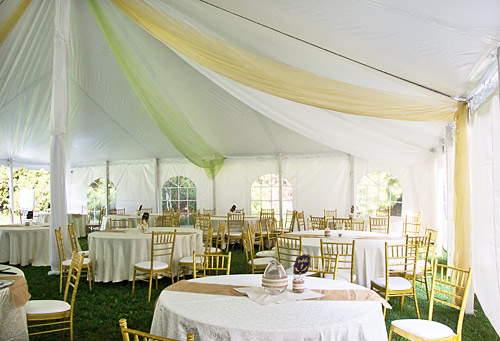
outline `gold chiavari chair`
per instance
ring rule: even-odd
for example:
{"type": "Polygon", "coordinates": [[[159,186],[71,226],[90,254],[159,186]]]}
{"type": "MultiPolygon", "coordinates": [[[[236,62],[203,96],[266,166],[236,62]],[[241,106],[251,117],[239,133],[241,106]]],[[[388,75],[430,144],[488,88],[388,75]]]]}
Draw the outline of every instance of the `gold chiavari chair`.
{"type": "Polygon", "coordinates": [[[172,226],[175,227],[180,227],[180,212],[179,210],[172,212],[172,226]]]}
{"type": "Polygon", "coordinates": [[[26,305],[26,316],[29,332],[29,336],[57,332],[62,332],[64,337],[64,331],[68,330],[70,334],[70,340],[73,341],[73,319],[76,295],[81,274],[84,258],[82,254],[74,253],[70,262],[64,294],[63,301],[57,300],[30,300],[26,305]],[[72,288],[71,301],[67,303],[70,286],[72,288]],[[32,329],[44,328],[40,331],[32,331],[32,329]]]}
{"type": "Polygon", "coordinates": [[[222,253],[224,248],[225,235],[226,229],[226,222],[218,222],[217,229],[217,231],[213,239],[213,244],[211,250],[210,248],[210,253],[222,253]]]}
{"type": "Polygon", "coordinates": [[[77,252],[84,255],[85,259],[89,257],[89,251],[81,251],[81,248],[78,241],[74,227],[75,226],[71,223],[72,224],[68,224],[68,232],[72,249],[72,252],[77,252]]]}
{"type": "Polygon", "coordinates": [[[351,225],[353,231],[365,231],[365,221],[363,220],[352,220],[351,225]]]}
{"type": "Polygon", "coordinates": [[[207,254],[197,255],[193,252],[192,262],[193,268],[193,278],[202,277],[224,275],[230,275],[231,257],[231,251],[227,255],[223,254],[207,254]],[[197,260],[200,259],[200,262],[197,260]]]}
{"type": "Polygon", "coordinates": [[[392,340],[395,334],[410,340],[461,340],[462,328],[466,305],[471,283],[472,271],[471,267],[467,270],[440,264],[434,259],[433,268],[433,279],[431,285],[428,320],[413,319],[397,320],[392,321],[388,340],[392,340]],[[437,302],[459,310],[457,329],[456,333],[446,325],[432,320],[435,302],[437,302]]]}
{"type": "Polygon", "coordinates": [[[324,217],[315,217],[311,215],[309,220],[308,218],[308,221],[309,229],[316,230],[325,230],[328,225],[327,226],[327,222],[324,217]]]}
{"type": "Polygon", "coordinates": [[[243,231],[242,237],[242,241],[246,258],[247,269],[247,273],[250,272],[253,274],[263,272],[267,266],[274,258],[268,257],[256,258],[254,252],[255,252],[254,245],[254,238],[251,232],[247,229],[246,231],[243,231]]]}
{"type": "Polygon", "coordinates": [[[333,209],[335,210],[324,210],[324,218],[327,223],[327,224],[335,218],[337,217],[337,209],[333,209]]]}
{"type": "Polygon", "coordinates": [[[421,212],[416,212],[415,214],[411,215],[407,215],[405,216],[405,220],[403,224],[403,237],[408,236],[406,235],[415,236],[419,236],[420,234],[422,221],[421,220],[421,212]]]}
{"type": "Polygon", "coordinates": [[[168,211],[164,211],[162,215],[160,216],[155,217],[155,226],[158,227],[172,227],[173,225],[173,213],[168,211]]]}
{"type": "Polygon", "coordinates": [[[278,259],[279,261],[287,271],[287,274],[292,274],[292,268],[294,263],[297,256],[302,255],[302,237],[298,238],[287,237],[282,235],[277,237],[277,243],[278,259]]]}
{"type": "MultiPolygon", "coordinates": [[[[407,244],[389,245],[386,241],[385,246],[385,265],[386,271],[385,276],[376,278],[371,281],[371,289],[377,291],[384,297],[387,302],[390,297],[401,297],[401,312],[403,308],[404,297],[409,296],[413,297],[417,314],[417,318],[420,318],[416,290],[416,270],[417,253],[415,244],[407,244]],[[393,264],[402,264],[402,267],[395,268],[393,264]]],[[[386,314],[386,309],[384,306],[384,319],[386,314]]]]}
{"type": "Polygon", "coordinates": [[[113,208],[109,210],[110,213],[108,214],[117,215],[121,215],[125,214],[125,208],[113,208]]]}
{"type": "Polygon", "coordinates": [[[247,229],[252,235],[253,236],[255,245],[258,245],[258,250],[261,251],[264,249],[264,237],[261,224],[259,222],[252,224],[248,224],[247,229]]]}
{"type": "MultiPolygon", "coordinates": [[[[422,283],[425,287],[428,300],[429,298],[428,276],[429,277],[433,276],[428,274],[427,269],[429,253],[431,250],[430,235],[422,236],[414,236],[406,235],[406,244],[415,244],[417,252],[417,266],[416,281],[422,283]]],[[[432,268],[431,266],[428,267],[432,268]]]]}
{"type": "Polygon", "coordinates": [[[389,217],[390,215],[390,209],[377,209],[376,212],[376,217],[389,217]]]}
{"type": "MultiPolygon", "coordinates": [[[[264,237],[265,237],[264,241],[267,241],[269,248],[272,248],[276,244],[276,240],[277,236],[283,233],[283,229],[279,222],[275,220],[272,221],[267,219],[266,223],[267,227],[265,231],[264,237]]],[[[272,250],[261,250],[254,255],[258,258],[267,257],[275,257],[276,254],[273,248],[272,250]]]]}
{"type": "Polygon", "coordinates": [[[100,212],[99,210],[98,222],[91,222],[91,215],[89,211],[87,221],[86,225],[87,233],[87,234],[91,232],[96,231],[101,229],[102,221],[103,218],[105,214],[105,209],[103,208],[101,208],[100,212]]]}
{"type": "Polygon", "coordinates": [[[189,216],[191,220],[191,223],[189,225],[196,227],[196,222],[197,218],[200,213],[200,210],[192,210],[190,211],[189,212],[189,216]]]}
{"type": "Polygon", "coordinates": [[[130,226],[130,220],[128,219],[109,219],[109,227],[111,230],[121,228],[129,228],[130,226]]]}
{"type": "Polygon", "coordinates": [[[295,217],[296,211],[294,210],[287,210],[286,212],[285,219],[285,223],[283,227],[284,231],[289,232],[293,231],[295,223],[296,218],[295,217]]]}
{"type": "Polygon", "coordinates": [[[212,216],[216,215],[216,210],[214,209],[203,209],[203,214],[207,214],[212,216]]]}
{"type": "MultiPolygon", "coordinates": [[[[55,230],[56,241],[57,245],[60,264],[60,292],[62,292],[62,288],[63,278],[67,276],[69,272],[71,264],[71,259],[66,259],[66,254],[63,239],[61,228],[55,230]]],[[[88,279],[89,284],[89,288],[91,291],[94,279],[93,269],[91,261],[89,258],[87,258],[82,254],[84,258],[84,262],[82,266],[88,279]]]]}
{"type": "Polygon", "coordinates": [[[419,278],[417,278],[417,281],[425,285],[428,300],[430,296],[429,283],[430,278],[432,282],[432,265],[434,261],[435,257],[436,246],[437,234],[437,230],[426,229],[427,233],[426,234],[427,239],[428,237],[428,242],[425,254],[421,259],[417,259],[417,267],[422,271],[423,275],[419,278]]]}
{"type": "Polygon", "coordinates": [[[337,269],[337,279],[343,279],[347,281],[355,284],[357,279],[354,270],[355,248],[355,240],[351,243],[328,242],[326,241],[320,240],[320,244],[321,252],[322,257],[326,259],[330,258],[335,257],[338,264],[337,269]]]}
{"type": "Polygon", "coordinates": [[[304,211],[298,212],[297,210],[296,213],[295,217],[296,217],[298,231],[306,231],[307,229],[307,228],[304,211]]]}
{"type": "Polygon", "coordinates": [[[173,284],[174,280],[173,269],[173,258],[176,236],[176,231],[172,232],[152,232],[150,260],[134,264],[134,273],[132,291],[134,295],[135,283],[136,280],[140,280],[149,282],[148,301],[149,303],[151,296],[151,291],[153,278],[156,278],[156,290],[158,287],[158,276],[161,274],[170,274],[173,284]],[[167,259],[167,261],[157,260],[154,258],[167,259]],[[140,273],[146,277],[136,276],[140,273]]]}
{"type": "MultiPolygon", "coordinates": [[[[143,341],[181,341],[177,340],[159,336],[144,332],[137,330],[131,329],[127,327],[127,319],[120,319],[119,321],[122,337],[122,341],[131,341],[131,335],[133,341],[139,341],[141,337],[143,341]]],[[[194,334],[188,333],[186,336],[186,341],[194,341],[194,334]]]]}
{"type": "Polygon", "coordinates": [[[313,277],[330,278],[336,281],[337,277],[338,261],[337,263],[338,257],[335,255],[327,257],[319,256],[310,256],[310,265],[308,271],[304,276],[313,277]]]}
{"type": "MultiPolygon", "coordinates": [[[[194,273],[194,269],[193,262],[197,262],[200,266],[202,260],[200,257],[194,258],[190,256],[183,256],[178,262],[177,280],[179,281],[181,275],[189,274],[194,273]]],[[[213,229],[211,226],[207,229],[206,236],[204,242],[204,254],[210,254],[212,246],[213,240],[213,229]]]]}
{"type": "Polygon", "coordinates": [[[205,236],[207,231],[211,226],[211,216],[208,214],[200,214],[197,219],[196,222],[195,228],[198,228],[202,230],[205,236]]]}
{"type": "Polygon", "coordinates": [[[226,248],[229,252],[229,246],[232,240],[233,247],[237,240],[238,241],[241,240],[245,225],[245,219],[244,221],[245,213],[227,213],[227,231],[226,235],[227,241],[226,248]]]}
{"type": "Polygon", "coordinates": [[[343,230],[352,230],[352,218],[332,218],[333,226],[334,229],[338,230],[342,229],[343,230]]]}
{"type": "Polygon", "coordinates": [[[371,232],[375,232],[388,234],[389,232],[389,226],[390,220],[389,222],[389,217],[369,217],[370,229],[371,232]]]}

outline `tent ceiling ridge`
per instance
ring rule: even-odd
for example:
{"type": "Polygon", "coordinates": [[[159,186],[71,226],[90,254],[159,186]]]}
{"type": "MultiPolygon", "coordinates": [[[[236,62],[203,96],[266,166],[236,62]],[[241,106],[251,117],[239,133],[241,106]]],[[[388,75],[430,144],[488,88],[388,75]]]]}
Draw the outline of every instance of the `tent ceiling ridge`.
{"type": "Polygon", "coordinates": [[[349,61],[370,69],[407,83],[435,93],[443,96],[447,97],[456,101],[466,101],[466,100],[446,93],[436,89],[414,82],[410,80],[378,68],[357,60],[334,51],[303,39],[287,33],[267,25],[261,23],[257,21],[234,12],[228,10],[220,6],[213,4],[206,0],[197,0],[199,1],[213,7],[258,25],[290,38],[311,46],[349,61]]]}
{"type": "Polygon", "coordinates": [[[44,78],[48,78],[49,74],[51,75],[53,71],[47,72],[41,75],[22,89],[13,97],[7,102],[3,104],[0,108],[0,112],[19,97],[21,96],[30,89],[34,87],[40,83],[46,79],[44,78]]]}

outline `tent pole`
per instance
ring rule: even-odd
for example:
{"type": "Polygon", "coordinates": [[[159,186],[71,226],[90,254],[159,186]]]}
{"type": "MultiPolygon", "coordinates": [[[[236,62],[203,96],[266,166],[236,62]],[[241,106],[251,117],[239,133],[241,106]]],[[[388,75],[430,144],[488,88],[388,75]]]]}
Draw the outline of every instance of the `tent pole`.
{"type": "MultiPolygon", "coordinates": [[[[351,195],[351,205],[349,205],[348,210],[348,214],[351,214],[350,208],[351,209],[352,204],[355,208],[356,206],[356,193],[355,188],[356,190],[355,181],[355,160],[353,155],[351,153],[350,158],[350,183],[351,191],[350,189],[351,195]]],[[[355,212],[352,213],[353,215],[355,212]]]]}
{"type": "Polygon", "coordinates": [[[14,223],[14,190],[13,167],[13,163],[12,159],[8,159],[9,165],[9,201],[10,209],[11,223],[14,223]]]}
{"type": "Polygon", "coordinates": [[[282,160],[282,155],[280,152],[278,155],[278,164],[279,184],[279,218],[280,222],[283,222],[282,215],[283,217],[283,199],[282,201],[283,195],[283,179],[282,160]]]}
{"type": "Polygon", "coordinates": [[[54,37],[53,35],[54,44],[52,82],[52,92],[50,116],[50,176],[51,206],[51,220],[49,240],[49,256],[51,268],[49,274],[60,272],[60,267],[59,256],[54,231],[59,228],[62,228],[63,238],[68,241],[67,229],[66,174],[66,162],[67,152],[66,148],[67,136],[68,102],[68,70],[67,55],[70,36],[69,33],[69,24],[70,4],[70,0],[56,0],[55,3],[54,37]]]}
{"type": "Polygon", "coordinates": [[[105,170],[105,210],[107,216],[109,213],[109,161],[106,161],[105,170]]]}
{"type": "Polygon", "coordinates": [[[159,214],[160,213],[162,212],[161,208],[160,191],[161,186],[160,183],[159,168],[159,164],[160,162],[158,158],[155,159],[154,167],[155,181],[154,180],[155,188],[155,194],[154,192],[155,198],[155,202],[156,210],[159,214]]]}
{"type": "Polygon", "coordinates": [[[213,209],[214,209],[216,213],[217,211],[216,192],[216,175],[214,171],[214,175],[212,181],[212,191],[213,199],[212,197],[213,203],[213,209]]]}

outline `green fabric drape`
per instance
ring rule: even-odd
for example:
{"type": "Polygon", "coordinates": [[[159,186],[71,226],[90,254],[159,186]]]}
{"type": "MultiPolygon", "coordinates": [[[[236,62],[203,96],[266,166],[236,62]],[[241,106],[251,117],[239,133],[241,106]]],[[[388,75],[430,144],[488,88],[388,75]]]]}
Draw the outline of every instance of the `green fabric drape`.
{"type": "Polygon", "coordinates": [[[173,107],[161,92],[153,77],[145,67],[113,26],[106,14],[102,9],[97,0],[87,0],[110,48],[138,98],[153,121],[160,130],[177,149],[181,153],[194,164],[204,169],[211,180],[223,165],[224,157],[204,140],[173,107]]]}

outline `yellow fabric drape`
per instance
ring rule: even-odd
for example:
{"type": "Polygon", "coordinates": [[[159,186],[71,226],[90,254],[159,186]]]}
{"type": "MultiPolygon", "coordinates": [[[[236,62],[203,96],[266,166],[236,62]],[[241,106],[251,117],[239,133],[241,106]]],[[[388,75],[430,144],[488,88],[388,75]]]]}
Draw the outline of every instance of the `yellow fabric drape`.
{"type": "Polygon", "coordinates": [[[442,96],[436,96],[425,99],[365,88],[335,80],[299,69],[230,44],[221,39],[205,33],[163,12],[140,0],[112,0],[113,3],[142,28],[180,54],[205,67],[237,82],[264,92],[300,103],[350,114],[392,119],[416,121],[453,121],[457,107],[456,101],[442,96]]]}
{"type": "Polygon", "coordinates": [[[470,266],[470,256],[471,252],[470,241],[470,190],[468,153],[467,134],[467,123],[468,109],[465,103],[462,103],[456,117],[455,144],[455,159],[454,182],[454,215],[455,233],[454,237],[455,251],[453,256],[454,266],[466,269],[470,266]]]}
{"type": "Polygon", "coordinates": [[[140,0],[113,0],[111,1],[136,23],[149,33],[180,54],[205,67],[237,82],[264,92],[300,103],[350,114],[389,119],[432,122],[441,121],[455,121],[457,125],[456,136],[455,199],[454,203],[455,235],[455,249],[461,251],[454,254],[455,266],[467,268],[470,261],[470,199],[467,146],[467,105],[446,97],[418,98],[365,88],[335,80],[305,71],[238,47],[197,29],[163,12],[140,0]]]}
{"type": "Polygon", "coordinates": [[[18,5],[4,22],[0,27],[0,45],[2,45],[5,40],[16,25],[24,13],[26,9],[31,2],[31,0],[22,0],[18,5]]]}

